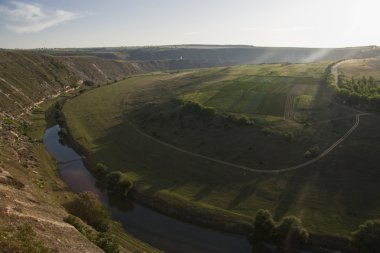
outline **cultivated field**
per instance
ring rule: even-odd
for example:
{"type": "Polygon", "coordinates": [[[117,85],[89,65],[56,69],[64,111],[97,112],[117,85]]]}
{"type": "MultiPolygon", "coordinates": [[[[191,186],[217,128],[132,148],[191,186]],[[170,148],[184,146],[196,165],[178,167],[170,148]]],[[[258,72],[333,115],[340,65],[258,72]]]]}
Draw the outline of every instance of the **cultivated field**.
{"type": "Polygon", "coordinates": [[[371,76],[376,80],[380,80],[380,59],[378,58],[370,58],[366,59],[357,59],[344,61],[339,65],[338,70],[339,74],[343,74],[349,77],[362,78],[363,76],[367,77],[371,76]]]}
{"type": "Polygon", "coordinates": [[[378,217],[380,213],[380,194],[376,180],[380,173],[375,165],[380,163],[376,150],[379,150],[379,118],[363,116],[357,129],[330,153],[311,165],[287,173],[272,173],[250,172],[228,165],[235,164],[265,171],[285,168],[306,162],[305,152],[317,145],[322,153],[354,126],[356,111],[330,102],[321,82],[325,69],[329,63],[308,64],[291,64],[251,65],[190,71],[175,73],[158,73],[135,76],[114,84],[89,91],[68,102],[63,108],[69,129],[75,140],[88,151],[90,163],[103,162],[112,170],[124,171],[135,184],[137,190],[147,196],[163,199],[171,204],[192,207],[191,211],[210,216],[230,217],[249,222],[260,207],[270,210],[277,219],[290,214],[301,217],[309,230],[316,233],[347,235],[366,219],[378,217]],[[240,121],[241,116],[249,119],[240,121]],[[220,164],[214,160],[226,161],[220,164]]]}

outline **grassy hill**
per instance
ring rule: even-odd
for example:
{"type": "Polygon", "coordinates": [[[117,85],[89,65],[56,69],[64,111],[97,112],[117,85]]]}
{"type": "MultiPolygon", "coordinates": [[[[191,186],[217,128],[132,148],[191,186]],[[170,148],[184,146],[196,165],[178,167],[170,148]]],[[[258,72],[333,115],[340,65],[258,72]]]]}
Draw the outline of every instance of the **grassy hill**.
{"type": "Polygon", "coordinates": [[[259,208],[269,209],[277,219],[290,214],[301,217],[308,229],[314,233],[347,235],[366,219],[378,217],[380,209],[376,178],[379,173],[376,165],[380,162],[376,152],[379,148],[377,127],[380,123],[377,117],[362,117],[359,126],[352,135],[324,158],[313,164],[295,171],[279,173],[248,172],[227,164],[231,163],[265,171],[284,168],[308,161],[303,154],[315,145],[322,151],[344,135],[354,124],[356,111],[332,102],[321,83],[328,63],[285,64],[241,66],[174,73],[160,73],[136,76],[115,84],[90,91],[68,102],[64,108],[68,126],[76,142],[88,151],[90,163],[104,162],[113,170],[122,170],[134,182],[140,194],[169,203],[172,211],[181,206],[191,208],[191,212],[210,220],[228,223],[235,219],[248,223],[259,208]],[[227,162],[223,164],[207,159],[202,156],[227,162]]]}
{"type": "Polygon", "coordinates": [[[24,51],[2,50],[0,54],[0,110],[13,114],[23,111],[26,107],[31,107],[36,103],[42,100],[53,96],[68,89],[72,86],[76,86],[80,84],[85,80],[91,80],[97,83],[103,83],[124,77],[137,71],[131,65],[117,68],[118,63],[95,58],[80,58],[76,57],[70,58],[53,57],[48,55],[24,51]]]}
{"type": "Polygon", "coordinates": [[[368,58],[366,59],[356,59],[344,61],[339,66],[338,70],[339,74],[343,74],[350,77],[352,76],[356,78],[362,78],[363,76],[370,77],[368,76],[373,76],[375,80],[376,80],[380,81],[380,58],[368,58]]]}

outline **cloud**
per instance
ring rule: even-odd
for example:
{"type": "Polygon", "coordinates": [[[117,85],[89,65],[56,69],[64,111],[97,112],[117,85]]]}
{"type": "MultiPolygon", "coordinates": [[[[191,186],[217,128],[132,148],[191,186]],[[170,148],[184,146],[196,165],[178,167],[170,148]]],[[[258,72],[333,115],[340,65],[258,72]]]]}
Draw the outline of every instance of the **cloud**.
{"type": "Polygon", "coordinates": [[[7,29],[14,32],[19,33],[29,33],[38,32],[57,25],[62,23],[68,21],[82,17],[83,15],[63,10],[49,10],[37,4],[32,4],[20,2],[13,2],[8,6],[4,5],[0,5],[0,19],[7,29]]]}

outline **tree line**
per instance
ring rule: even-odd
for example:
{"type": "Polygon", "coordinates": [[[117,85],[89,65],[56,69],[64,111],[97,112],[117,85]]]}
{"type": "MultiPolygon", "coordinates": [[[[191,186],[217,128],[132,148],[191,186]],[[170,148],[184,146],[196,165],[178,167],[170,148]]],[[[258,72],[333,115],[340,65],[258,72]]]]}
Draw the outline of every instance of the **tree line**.
{"type": "Polygon", "coordinates": [[[380,86],[379,82],[375,80],[372,76],[368,77],[368,78],[364,76],[360,78],[350,77],[343,75],[339,75],[336,81],[334,75],[330,73],[327,78],[327,83],[330,90],[334,92],[338,98],[348,105],[354,106],[368,107],[380,112],[380,86]]]}

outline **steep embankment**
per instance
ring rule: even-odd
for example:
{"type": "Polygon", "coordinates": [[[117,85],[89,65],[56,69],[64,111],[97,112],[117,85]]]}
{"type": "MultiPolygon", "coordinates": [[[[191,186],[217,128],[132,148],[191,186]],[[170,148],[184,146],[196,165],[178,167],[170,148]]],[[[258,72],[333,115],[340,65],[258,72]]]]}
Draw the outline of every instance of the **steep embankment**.
{"type": "Polygon", "coordinates": [[[79,85],[85,80],[91,80],[95,83],[104,83],[123,78],[140,70],[126,62],[121,63],[93,57],[56,57],[32,52],[4,50],[0,52],[0,232],[14,230],[24,224],[30,224],[37,235],[37,238],[53,252],[103,252],[87,239],[72,226],[62,221],[68,215],[62,205],[73,197],[66,185],[58,178],[54,163],[50,158],[40,141],[45,124],[45,110],[48,104],[43,104],[45,109],[38,108],[43,101],[69,90],[74,86],[79,85]],[[28,115],[28,111],[34,107],[33,116],[28,115]]]}
{"type": "Polygon", "coordinates": [[[54,166],[54,162],[50,160],[41,143],[32,144],[27,138],[19,133],[19,126],[16,119],[11,116],[5,117],[0,116],[0,232],[5,231],[11,231],[26,224],[30,225],[40,241],[53,252],[103,252],[80,233],[72,226],[62,220],[68,215],[60,203],[71,196],[62,182],[57,176],[54,166]]]}
{"type": "Polygon", "coordinates": [[[56,95],[74,86],[82,84],[84,80],[91,80],[97,83],[105,83],[119,79],[142,70],[127,62],[121,62],[111,61],[94,57],[56,57],[35,52],[2,50],[0,53],[0,111],[15,113],[20,113],[26,108],[32,106],[42,100],[56,95]]]}

